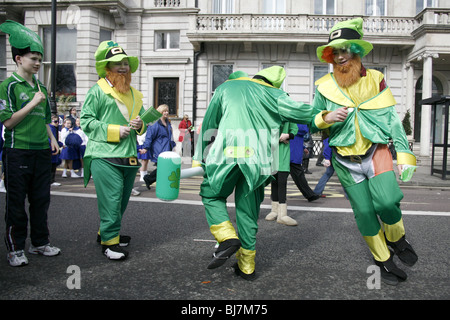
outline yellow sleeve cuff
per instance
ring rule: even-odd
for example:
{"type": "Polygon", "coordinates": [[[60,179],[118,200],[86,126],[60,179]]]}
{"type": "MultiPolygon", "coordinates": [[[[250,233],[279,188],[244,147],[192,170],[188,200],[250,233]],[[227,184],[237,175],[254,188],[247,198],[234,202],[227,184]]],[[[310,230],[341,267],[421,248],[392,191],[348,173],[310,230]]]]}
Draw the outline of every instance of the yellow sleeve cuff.
{"type": "Polygon", "coordinates": [[[120,125],[108,125],[107,134],[107,142],[111,142],[116,143],[120,142],[120,125]]]}
{"type": "Polygon", "coordinates": [[[315,124],[318,129],[324,129],[328,128],[334,124],[332,123],[328,123],[323,120],[324,116],[330,112],[332,111],[322,111],[322,112],[316,115],[314,121],[315,124]]]}
{"type": "Polygon", "coordinates": [[[416,166],[416,157],[413,155],[408,153],[402,152],[398,152],[397,155],[397,164],[403,164],[412,165],[416,166]]]}

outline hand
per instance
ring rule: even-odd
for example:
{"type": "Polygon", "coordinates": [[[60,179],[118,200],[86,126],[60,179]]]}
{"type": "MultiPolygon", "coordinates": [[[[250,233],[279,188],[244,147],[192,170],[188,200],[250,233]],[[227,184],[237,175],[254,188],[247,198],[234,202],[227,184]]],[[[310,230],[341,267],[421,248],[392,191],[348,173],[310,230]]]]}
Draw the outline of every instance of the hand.
{"type": "Polygon", "coordinates": [[[141,129],[143,125],[143,121],[141,120],[139,116],[136,117],[136,118],[130,121],[130,123],[129,123],[131,128],[135,130],[139,130],[141,129]]]}
{"type": "Polygon", "coordinates": [[[398,174],[401,175],[403,170],[403,164],[398,164],[397,166],[398,174]]]}
{"type": "Polygon", "coordinates": [[[147,149],[141,149],[139,150],[140,154],[144,154],[147,153],[147,149]]]}
{"type": "Polygon", "coordinates": [[[328,123],[341,122],[345,121],[348,115],[348,107],[343,107],[329,113],[324,116],[324,121],[328,123]]]}
{"type": "Polygon", "coordinates": [[[52,155],[56,155],[60,152],[60,148],[58,143],[56,140],[56,139],[51,141],[52,155]]]}
{"type": "Polygon", "coordinates": [[[36,92],[31,102],[33,103],[34,107],[35,107],[41,103],[41,102],[45,101],[46,97],[44,93],[40,91],[36,92]]]}
{"type": "Polygon", "coordinates": [[[322,163],[324,167],[329,167],[331,164],[330,160],[324,159],[322,163]]]}
{"type": "Polygon", "coordinates": [[[282,143],[288,144],[289,142],[289,134],[285,133],[282,133],[280,137],[279,142],[284,142],[282,143]]]}
{"type": "Polygon", "coordinates": [[[125,139],[130,133],[130,127],[124,126],[120,126],[120,137],[121,139],[125,139]]]}

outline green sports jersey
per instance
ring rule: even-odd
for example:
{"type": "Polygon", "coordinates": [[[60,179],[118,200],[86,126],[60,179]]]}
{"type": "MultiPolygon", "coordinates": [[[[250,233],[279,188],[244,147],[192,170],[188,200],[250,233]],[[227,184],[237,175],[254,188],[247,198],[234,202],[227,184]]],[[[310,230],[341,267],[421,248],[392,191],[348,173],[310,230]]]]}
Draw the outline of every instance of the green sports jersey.
{"type": "MultiPolygon", "coordinates": [[[[49,148],[48,136],[46,127],[51,121],[51,113],[49,101],[47,99],[37,106],[18,124],[11,130],[5,128],[4,137],[4,147],[10,148],[36,150],[49,148]]],[[[0,84],[0,121],[3,122],[11,118],[12,114],[16,112],[29,103],[33,98],[36,92],[40,90],[48,97],[46,88],[37,79],[33,78],[38,84],[33,87],[24,79],[16,73],[12,73],[14,74],[0,84]]]]}

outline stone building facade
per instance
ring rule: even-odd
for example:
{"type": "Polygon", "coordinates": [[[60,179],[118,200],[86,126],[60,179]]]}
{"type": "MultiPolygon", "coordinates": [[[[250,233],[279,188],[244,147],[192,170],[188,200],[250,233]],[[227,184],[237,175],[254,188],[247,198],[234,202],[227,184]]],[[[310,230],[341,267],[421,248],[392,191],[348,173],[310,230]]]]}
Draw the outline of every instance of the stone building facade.
{"type": "MultiPolygon", "coordinates": [[[[450,0],[371,0],[357,1],[335,0],[125,0],[67,1],[59,0],[57,4],[57,71],[56,97],[71,95],[75,96],[71,103],[81,109],[87,91],[98,79],[95,69],[94,53],[100,41],[111,39],[123,46],[127,54],[140,57],[140,65],[133,77],[133,86],[143,92],[146,106],[156,106],[162,103],[168,103],[174,128],[185,113],[199,125],[216,87],[225,80],[232,71],[243,70],[251,76],[264,67],[278,65],[285,67],[287,74],[283,87],[294,99],[311,103],[315,92],[314,81],[331,70],[329,66],[319,62],[315,53],[318,46],[327,42],[329,30],[336,22],[356,17],[364,17],[365,40],[372,42],[375,49],[362,60],[366,67],[378,69],[385,73],[386,79],[397,101],[397,112],[402,120],[407,112],[411,114],[415,152],[424,157],[429,157],[431,128],[443,128],[441,117],[433,125],[431,107],[418,105],[420,100],[435,95],[450,95],[450,0]]],[[[48,87],[50,83],[52,0],[0,1],[0,23],[9,18],[22,23],[39,34],[45,43],[46,55],[39,77],[48,87]]],[[[6,35],[0,33],[0,81],[15,70],[6,35]]]]}

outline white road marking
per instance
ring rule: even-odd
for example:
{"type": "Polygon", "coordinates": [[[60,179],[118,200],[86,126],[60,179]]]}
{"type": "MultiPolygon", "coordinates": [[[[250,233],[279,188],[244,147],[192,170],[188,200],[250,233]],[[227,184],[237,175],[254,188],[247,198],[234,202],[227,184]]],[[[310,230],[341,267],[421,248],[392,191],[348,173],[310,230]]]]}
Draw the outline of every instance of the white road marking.
{"type": "MultiPolygon", "coordinates": [[[[202,202],[198,200],[184,200],[164,201],[159,199],[142,197],[140,196],[131,196],[129,201],[138,202],[168,203],[176,204],[191,205],[203,206],[202,202]]],[[[294,211],[312,211],[319,212],[348,213],[353,213],[352,209],[348,208],[340,208],[318,207],[287,206],[288,209],[294,211]]],[[[450,217],[450,212],[428,211],[418,211],[402,210],[402,214],[407,215],[437,216],[446,216],[450,217]]],[[[58,196],[78,197],[85,198],[96,198],[96,194],[87,194],[81,193],[65,192],[51,191],[51,195],[58,196]]],[[[261,209],[271,209],[271,205],[265,205],[261,205],[261,209]]],[[[226,205],[230,207],[235,207],[235,204],[230,202],[226,205]]]]}

